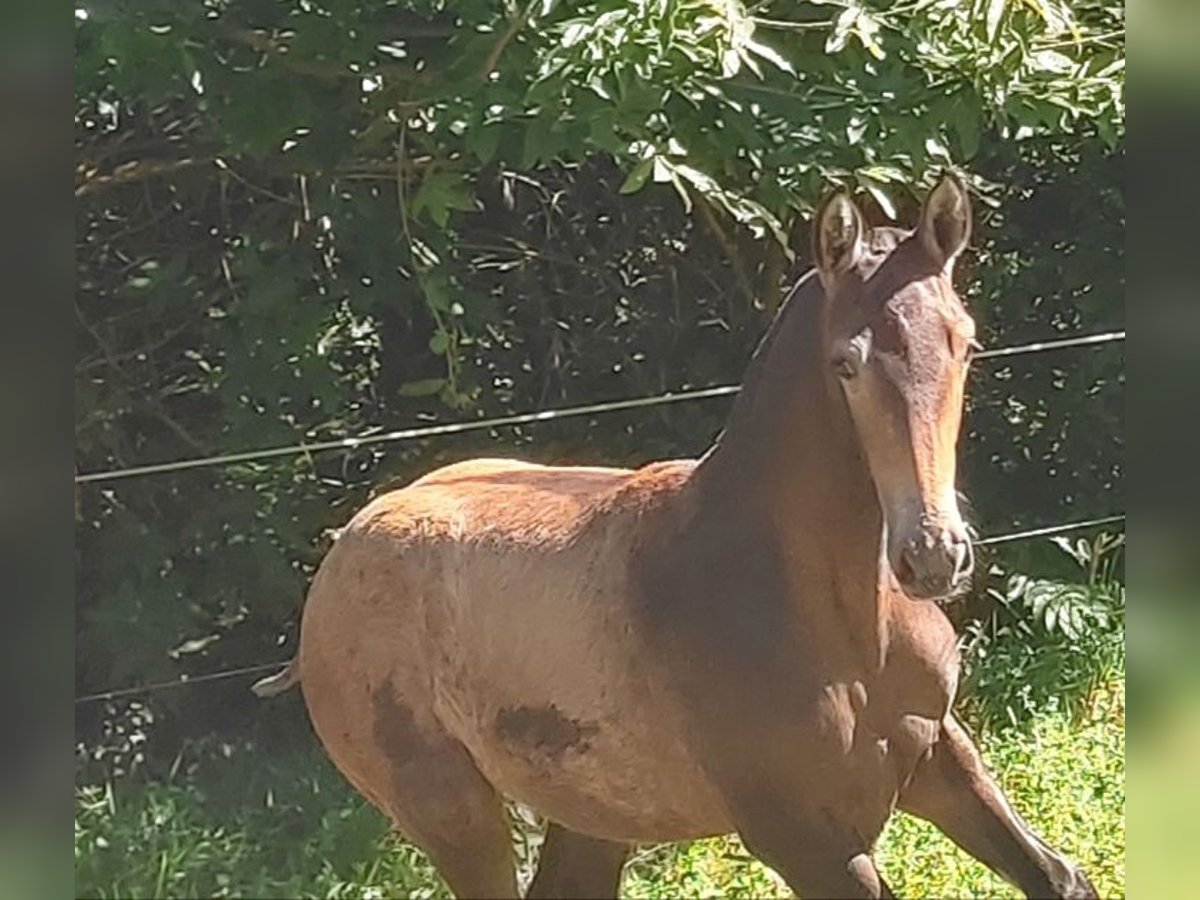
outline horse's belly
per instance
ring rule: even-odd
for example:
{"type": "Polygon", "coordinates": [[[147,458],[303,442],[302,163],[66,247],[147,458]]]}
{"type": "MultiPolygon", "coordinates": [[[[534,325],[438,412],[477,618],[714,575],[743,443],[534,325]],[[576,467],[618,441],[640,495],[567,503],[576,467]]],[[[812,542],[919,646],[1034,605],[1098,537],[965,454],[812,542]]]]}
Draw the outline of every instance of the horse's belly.
{"type": "Polygon", "coordinates": [[[733,828],[718,796],[677,737],[655,721],[634,732],[625,721],[576,719],[552,705],[517,706],[498,710],[494,726],[463,738],[484,775],[503,795],[527,805],[549,819],[576,831],[613,840],[640,842],[684,840],[728,832],[733,828]]]}
{"type": "MultiPolygon", "coordinates": [[[[574,830],[600,837],[629,841],[681,840],[730,830],[723,807],[685,739],[678,701],[647,671],[645,655],[637,643],[610,624],[574,617],[570,627],[547,609],[517,621],[539,623],[538,629],[515,627],[478,614],[470,620],[480,630],[459,645],[465,650],[443,670],[435,706],[439,718],[469,751],[484,775],[501,793],[574,830]]],[[[539,606],[531,600],[525,611],[539,606]]]]}

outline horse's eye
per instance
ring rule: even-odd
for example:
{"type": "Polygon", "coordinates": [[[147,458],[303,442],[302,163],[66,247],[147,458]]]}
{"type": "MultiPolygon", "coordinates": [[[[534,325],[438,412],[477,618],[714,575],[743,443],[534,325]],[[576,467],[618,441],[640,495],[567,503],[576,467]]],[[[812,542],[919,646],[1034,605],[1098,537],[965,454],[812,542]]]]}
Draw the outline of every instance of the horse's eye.
{"type": "Polygon", "coordinates": [[[853,360],[845,356],[836,358],[833,362],[834,371],[841,380],[849,380],[857,375],[858,369],[853,360]]]}

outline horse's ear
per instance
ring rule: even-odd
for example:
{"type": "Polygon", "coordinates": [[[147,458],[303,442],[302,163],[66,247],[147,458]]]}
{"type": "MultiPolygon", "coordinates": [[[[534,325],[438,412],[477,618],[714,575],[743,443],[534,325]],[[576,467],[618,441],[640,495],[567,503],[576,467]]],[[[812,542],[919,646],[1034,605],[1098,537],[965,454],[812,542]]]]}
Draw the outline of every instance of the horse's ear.
{"type": "Polygon", "coordinates": [[[825,281],[850,269],[861,255],[865,228],[863,218],[857,206],[845,192],[839,191],[826,199],[819,208],[814,220],[813,237],[813,257],[819,273],[825,281]]]}
{"type": "Polygon", "coordinates": [[[948,271],[966,246],[970,237],[972,222],[970,200],[965,188],[958,178],[951,174],[946,174],[929,195],[922,211],[918,232],[922,243],[940,266],[948,271]]]}

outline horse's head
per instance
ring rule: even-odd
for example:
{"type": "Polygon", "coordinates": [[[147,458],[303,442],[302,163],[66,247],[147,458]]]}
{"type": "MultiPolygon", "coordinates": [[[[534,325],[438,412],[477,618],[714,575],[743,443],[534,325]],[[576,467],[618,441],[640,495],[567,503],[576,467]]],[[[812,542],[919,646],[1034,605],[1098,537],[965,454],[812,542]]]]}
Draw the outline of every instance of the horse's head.
{"type": "Polygon", "coordinates": [[[946,597],[970,575],[974,559],[955,491],[956,446],[961,420],[965,378],[974,341],[974,324],[952,286],[953,265],[969,239],[971,221],[969,199],[963,186],[949,175],[928,196],[915,232],[890,228],[868,229],[855,203],[845,194],[835,194],[822,205],[814,222],[814,255],[825,295],[822,342],[829,390],[845,399],[882,508],[888,562],[900,586],[912,597],[930,599],[946,597]]]}

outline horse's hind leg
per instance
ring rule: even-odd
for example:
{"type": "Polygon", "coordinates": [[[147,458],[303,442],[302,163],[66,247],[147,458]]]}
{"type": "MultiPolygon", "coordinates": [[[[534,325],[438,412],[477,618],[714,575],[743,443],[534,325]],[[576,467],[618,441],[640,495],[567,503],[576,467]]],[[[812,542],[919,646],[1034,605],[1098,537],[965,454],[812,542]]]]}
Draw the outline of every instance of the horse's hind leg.
{"type": "Polygon", "coordinates": [[[911,781],[899,798],[899,808],[932,822],[965,850],[1017,886],[1029,897],[1095,898],[1099,895],[1082,871],[1044,843],[1012,809],[1000,789],[985,770],[977,750],[965,731],[952,717],[947,717],[931,755],[920,763],[911,781]]]}
{"type": "Polygon", "coordinates": [[[455,896],[459,898],[518,898],[512,847],[512,838],[502,803],[468,758],[457,757],[453,747],[446,746],[447,758],[427,768],[424,775],[412,772],[412,781],[398,782],[395,795],[385,802],[389,814],[399,830],[426,853],[455,896]],[[422,777],[432,779],[435,784],[418,787],[414,782],[422,777]]]}
{"type": "Polygon", "coordinates": [[[582,835],[550,823],[541,851],[537,871],[528,891],[528,898],[561,898],[565,900],[594,900],[617,897],[622,869],[629,849],[628,845],[582,835]]]}
{"type": "Polygon", "coordinates": [[[462,898],[518,898],[511,834],[502,803],[463,745],[445,732],[427,708],[407,701],[389,679],[369,692],[367,704],[355,704],[351,682],[305,678],[305,695],[315,727],[331,758],[356,788],[392,820],[399,831],[426,853],[455,896],[462,898]]]}
{"type": "Polygon", "coordinates": [[[391,786],[381,802],[400,830],[425,851],[454,894],[460,898],[497,898],[518,896],[510,830],[500,798],[479,771],[465,747],[438,728],[421,727],[399,699],[389,694],[376,697],[374,734],[377,746],[391,763],[391,786]]]}

